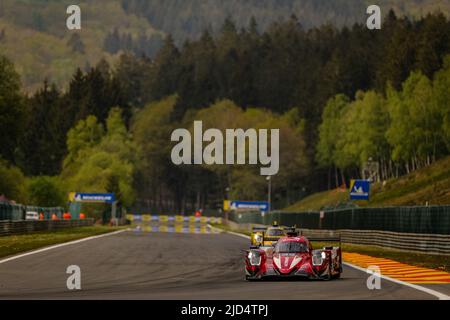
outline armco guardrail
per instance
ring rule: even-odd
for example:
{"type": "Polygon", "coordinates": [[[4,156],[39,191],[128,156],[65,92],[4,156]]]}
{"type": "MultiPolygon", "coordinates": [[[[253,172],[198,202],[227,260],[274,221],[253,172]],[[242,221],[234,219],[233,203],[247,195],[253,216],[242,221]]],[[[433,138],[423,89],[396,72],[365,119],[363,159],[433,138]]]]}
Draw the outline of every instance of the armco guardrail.
{"type": "Polygon", "coordinates": [[[427,207],[400,207],[378,208],[361,208],[340,210],[323,212],[322,216],[319,212],[294,213],[284,212],[274,212],[264,215],[258,212],[230,212],[229,219],[240,224],[245,223],[250,223],[268,225],[277,220],[280,224],[288,226],[296,225],[301,228],[310,229],[343,230],[374,230],[407,233],[450,235],[450,206],[429,206],[427,207]]]}
{"type": "MultiPolygon", "coordinates": [[[[340,236],[343,243],[365,245],[380,246],[386,248],[390,248],[415,252],[444,255],[450,255],[450,235],[437,235],[427,234],[405,233],[371,230],[313,230],[300,228],[301,234],[307,237],[328,238],[335,238],[340,236]]],[[[235,230],[244,230],[251,231],[253,226],[264,226],[259,224],[252,224],[248,223],[242,224],[238,224],[229,220],[228,226],[235,230]]]]}
{"type": "Polygon", "coordinates": [[[383,231],[365,230],[310,230],[301,229],[301,233],[307,237],[334,237],[340,235],[342,243],[381,246],[387,248],[391,248],[424,253],[433,254],[450,255],[450,235],[433,235],[427,234],[405,233],[383,231]]]}
{"type": "Polygon", "coordinates": [[[0,236],[5,236],[17,234],[22,234],[37,231],[58,230],[67,228],[87,226],[92,226],[94,223],[94,219],[86,219],[82,220],[60,220],[52,221],[54,220],[26,221],[10,221],[6,220],[4,221],[0,221],[0,236]]]}

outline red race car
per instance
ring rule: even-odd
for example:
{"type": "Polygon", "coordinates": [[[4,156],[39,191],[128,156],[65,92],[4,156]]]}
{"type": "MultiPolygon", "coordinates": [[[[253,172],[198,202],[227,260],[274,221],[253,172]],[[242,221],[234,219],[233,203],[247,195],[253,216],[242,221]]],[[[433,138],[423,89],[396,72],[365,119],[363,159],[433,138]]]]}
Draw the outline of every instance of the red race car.
{"type": "Polygon", "coordinates": [[[246,269],[246,280],[258,280],[266,278],[286,278],[295,277],[307,279],[315,279],[330,280],[335,278],[339,278],[342,272],[342,257],[340,247],[326,247],[316,250],[312,248],[311,241],[340,241],[340,239],[331,238],[323,239],[318,238],[308,240],[305,236],[300,236],[295,232],[289,232],[287,236],[281,238],[274,246],[268,247],[252,247],[246,253],[245,259],[246,269]]]}

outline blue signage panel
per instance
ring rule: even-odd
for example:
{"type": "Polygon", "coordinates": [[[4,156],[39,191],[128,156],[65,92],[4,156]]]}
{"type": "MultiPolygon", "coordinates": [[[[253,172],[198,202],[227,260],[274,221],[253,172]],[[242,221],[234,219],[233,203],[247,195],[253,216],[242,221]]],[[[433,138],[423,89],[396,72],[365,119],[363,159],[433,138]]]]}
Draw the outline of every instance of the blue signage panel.
{"type": "Polygon", "coordinates": [[[353,180],[351,181],[350,190],[350,199],[353,200],[369,200],[370,188],[370,181],[366,180],[353,180]]]}
{"type": "Polygon", "coordinates": [[[245,210],[243,209],[258,210],[263,212],[267,212],[269,210],[269,206],[268,202],[258,201],[231,201],[230,208],[233,210],[245,210]]]}
{"type": "Polygon", "coordinates": [[[112,203],[116,201],[115,199],[115,195],[114,194],[110,194],[90,193],[76,193],[74,199],[75,201],[80,202],[91,202],[108,203],[112,203]]]}

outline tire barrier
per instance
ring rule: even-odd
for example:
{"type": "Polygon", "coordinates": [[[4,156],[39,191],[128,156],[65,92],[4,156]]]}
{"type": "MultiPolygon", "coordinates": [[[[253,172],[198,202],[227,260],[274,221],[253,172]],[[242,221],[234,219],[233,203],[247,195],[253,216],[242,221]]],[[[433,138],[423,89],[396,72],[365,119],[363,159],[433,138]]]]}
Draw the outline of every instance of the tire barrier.
{"type": "Polygon", "coordinates": [[[10,235],[23,234],[38,231],[48,231],[57,230],[76,227],[91,226],[94,224],[94,219],[85,219],[83,220],[64,220],[54,221],[50,220],[32,221],[0,221],[0,236],[6,236],[10,235]]]}

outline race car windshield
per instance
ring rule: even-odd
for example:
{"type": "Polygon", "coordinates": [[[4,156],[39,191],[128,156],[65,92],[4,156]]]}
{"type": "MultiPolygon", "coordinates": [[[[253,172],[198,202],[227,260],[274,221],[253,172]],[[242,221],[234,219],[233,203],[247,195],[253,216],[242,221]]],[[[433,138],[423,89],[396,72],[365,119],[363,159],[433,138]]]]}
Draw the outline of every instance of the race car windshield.
{"type": "Polygon", "coordinates": [[[305,243],[301,242],[295,242],[291,241],[289,242],[285,242],[277,243],[275,250],[278,253],[296,253],[307,252],[307,247],[305,243]]]}
{"type": "Polygon", "coordinates": [[[270,237],[277,236],[283,236],[283,234],[284,234],[282,230],[276,229],[269,229],[267,232],[267,236],[272,236],[270,237]]]}

